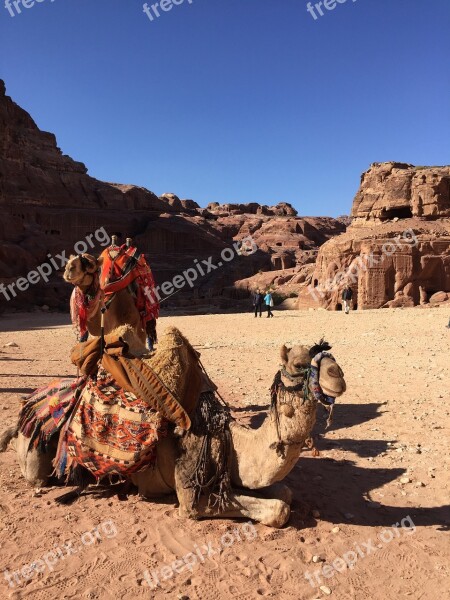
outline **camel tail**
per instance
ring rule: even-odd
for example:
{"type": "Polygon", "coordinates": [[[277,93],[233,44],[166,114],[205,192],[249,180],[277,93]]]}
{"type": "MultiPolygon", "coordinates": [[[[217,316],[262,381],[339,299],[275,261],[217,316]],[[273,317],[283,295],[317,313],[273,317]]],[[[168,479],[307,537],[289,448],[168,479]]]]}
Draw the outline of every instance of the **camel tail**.
{"type": "Polygon", "coordinates": [[[9,428],[0,435],[0,452],[4,452],[6,451],[10,441],[18,436],[19,429],[18,424],[17,426],[9,428]]]}

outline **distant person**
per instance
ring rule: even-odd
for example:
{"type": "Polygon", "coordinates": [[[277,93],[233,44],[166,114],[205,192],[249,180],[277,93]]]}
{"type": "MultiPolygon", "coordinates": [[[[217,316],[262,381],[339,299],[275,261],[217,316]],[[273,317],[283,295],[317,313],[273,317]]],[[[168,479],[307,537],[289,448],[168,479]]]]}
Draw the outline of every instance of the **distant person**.
{"type": "Polygon", "coordinates": [[[262,317],[262,310],[263,302],[264,298],[263,295],[259,289],[257,289],[253,296],[254,315],[256,318],[259,311],[259,317],[262,317]]]}
{"type": "Polygon", "coordinates": [[[353,292],[350,286],[347,284],[344,289],[342,293],[342,297],[344,305],[344,309],[346,314],[349,314],[350,308],[352,304],[353,292]]]}
{"type": "Polygon", "coordinates": [[[268,290],[264,298],[264,302],[267,308],[267,318],[273,317],[274,316],[271,309],[274,305],[272,294],[268,290]]]}

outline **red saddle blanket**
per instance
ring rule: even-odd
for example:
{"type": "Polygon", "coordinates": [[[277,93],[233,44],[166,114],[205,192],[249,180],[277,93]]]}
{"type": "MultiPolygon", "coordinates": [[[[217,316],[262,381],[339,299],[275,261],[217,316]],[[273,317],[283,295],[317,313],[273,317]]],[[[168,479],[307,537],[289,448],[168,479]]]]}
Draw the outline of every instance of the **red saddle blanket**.
{"type": "Polygon", "coordinates": [[[160,305],[155,290],[155,281],[151,270],[143,254],[139,254],[136,248],[123,245],[119,247],[110,247],[104,250],[100,257],[102,261],[100,276],[100,287],[104,292],[106,301],[116,292],[130,286],[135,294],[136,298],[136,305],[140,313],[143,326],[149,321],[158,318],[160,305]]]}

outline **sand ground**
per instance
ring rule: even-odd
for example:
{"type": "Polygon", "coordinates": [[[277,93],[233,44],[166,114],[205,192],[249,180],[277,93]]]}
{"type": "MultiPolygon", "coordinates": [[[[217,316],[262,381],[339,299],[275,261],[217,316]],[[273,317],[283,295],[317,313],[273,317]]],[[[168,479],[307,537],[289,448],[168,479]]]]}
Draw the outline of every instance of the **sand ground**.
{"type": "MultiPolygon", "coordinates": [[[[269,402],[268,389],[279,364],[279,348],[282,343],[315,343],[323,334],[333,346],[333,353],[345,372],[349,391],[338,401],[333,427],[325,433],[320,422],[316,432],[320,458],[304,452],[286,481],[294,491],[292,517],[282,531],[223,520],[194,522],[178,519],[175,497],[159,503],[145,502],[135,495],[122,502],[115,496],[86,496],[70,507],[55,506],[53,500],[62,490],[53,487],[36,496],[21,476],[12,448],[0,457],[0,597],[31,600],[169,598],[217,600],[271,598],[302,600],[330,597],[342,600],[386,600],[404,598],[415,600],[440,600],[450,597],[450,477],[449,472],[450,377],[448,313],[444,309],[359,311],[348,315],[318,311],[276,313],[276,319],[257,319],[248,314],[163,317],[159,330],[170,324],[177,325],[200,350],[207,370],[233,408],[235,416],[248,424],[258,424],[269,402]],[[146,569],[160,573],[164,566],[209,543],[215,552],[164,581],[156,591],[150,589],[143,576],[146,569]],[[11,574],[33,563],[40,572],[25,570],[18,584],[11,574]],[[352,569],[336,559],[345,555],[350,564],[351,551],[357,556],[352,569]],[[325,567],[335,561],[336,569],[325,567]]],[[[0,316],[0,405],[1,429],[14,422],[20,396],[55,377],[75,374],[67,356],[74,339],[67,316],[37,313],[0,316]],[[13,341],[18,347],[4,346],[13,341]]]]}

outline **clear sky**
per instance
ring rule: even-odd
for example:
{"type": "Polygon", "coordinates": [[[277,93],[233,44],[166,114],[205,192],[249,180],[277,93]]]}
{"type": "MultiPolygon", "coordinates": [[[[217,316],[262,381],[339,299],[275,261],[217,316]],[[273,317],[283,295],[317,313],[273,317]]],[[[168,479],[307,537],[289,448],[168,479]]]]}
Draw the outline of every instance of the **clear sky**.
{"type": "Polygon", "coordinates": [[[186,0],[152,21],[143,11],[143,0],[42,0],[12,17],[0,0],[0,77],[6,80],[7,93],[31,114],[40,128],[55,133],[62,151],[86,163],[92,176],[108,181],[143,185],[158,194],[172,192],[205,205],[209,202],[290,202],[304,215],[336,215],[348,213],[362,173],[373,162],[392,160],[431,165],[450,164],[450,0],[347,0],[315,19],[306,11],[306,0],[191,0],[186,0]]]}

